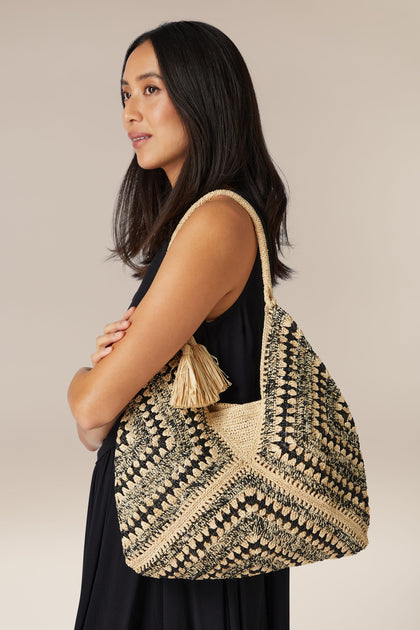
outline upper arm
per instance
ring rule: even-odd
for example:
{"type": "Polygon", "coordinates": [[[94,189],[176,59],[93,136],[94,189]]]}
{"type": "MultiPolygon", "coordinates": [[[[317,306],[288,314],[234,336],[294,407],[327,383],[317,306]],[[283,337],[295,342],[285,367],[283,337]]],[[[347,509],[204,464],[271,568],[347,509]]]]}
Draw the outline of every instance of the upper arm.
{"type": "Polygon", "coordinates": [[[177,233],[168,250],[151,285],[131,318],[131,325],[121,340],[115,343],[112,352],[98,363],[86,376],[81,406],[84,424],[90,428],[103,425],[113,419],[135,395],[176,353],[186,343],[220,299],[234,287],[237,280],[237,269],[249,256],[249,250],[255,237],[252,220],[243,208],[234,202],[218,198],[198,207],[184,223],[177,233]]]}

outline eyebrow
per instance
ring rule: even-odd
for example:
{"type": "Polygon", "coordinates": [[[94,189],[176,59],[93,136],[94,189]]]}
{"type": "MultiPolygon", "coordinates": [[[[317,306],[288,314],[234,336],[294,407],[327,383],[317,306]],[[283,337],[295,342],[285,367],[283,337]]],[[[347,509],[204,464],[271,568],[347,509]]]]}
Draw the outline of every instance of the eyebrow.
{"type": "MultiPolygon", "coordinates": [[[[140,75],[136,77],[136,81],[140,81],[149,78],[157,78],[163,80],[162,75],[161,77],[158,73],[151,71],[140,75]]],[[[121,85],[128,85],[128,82],[123,79],[121,81],[121,85]]]]}

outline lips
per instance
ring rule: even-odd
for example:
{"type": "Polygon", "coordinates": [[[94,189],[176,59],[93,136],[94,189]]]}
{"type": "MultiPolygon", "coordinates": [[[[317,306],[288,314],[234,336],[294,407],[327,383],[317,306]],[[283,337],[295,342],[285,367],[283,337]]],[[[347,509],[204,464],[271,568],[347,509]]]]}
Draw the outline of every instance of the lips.
{"type": "Polygon", "coordinates": [[[132,142],[133,147],[136,149],[140,147],[146,143],[150,138],[150,135],[149,137],[145,137],[137,139],[134,139],[132,142]]]}
{"type": "Polygon", "coordinates": [[[151,134],[147,134],[139,131],[140,132],[132,132],[128,134],[132,142],[132,144],[135,149],[141,146],[147,142],[150,137],[151,139],[151,134]]]}
{"type": "Polygon", "coordinates": [[[128,135],[129,137],[132,141],[146,138],[151,137],[151,134],[149,134],[142,132],[130,132],[128,135]]]}

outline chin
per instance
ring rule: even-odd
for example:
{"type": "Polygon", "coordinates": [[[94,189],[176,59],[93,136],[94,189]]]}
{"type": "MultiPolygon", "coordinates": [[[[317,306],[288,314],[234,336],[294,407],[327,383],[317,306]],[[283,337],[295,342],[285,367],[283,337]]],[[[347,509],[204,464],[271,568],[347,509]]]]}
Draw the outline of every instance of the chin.
{"type": "Polygon", "coordinates": [[[142,155],[140,151],[136,153],[137,161],[138,165],[142,168],[146,170],[152,170],[157,169],[162,167],[162,161],[157,159],[156,161],[152,159],[148,156],[142,155]]]}
{"type": "Polygon", "coordinates": [[[152,170],[158,168],[158,166],[149,163],[145,160],[139,159],[138,155],[137,157],[137,162],[139,166],[143,169],[148,170],[152,170]]]}

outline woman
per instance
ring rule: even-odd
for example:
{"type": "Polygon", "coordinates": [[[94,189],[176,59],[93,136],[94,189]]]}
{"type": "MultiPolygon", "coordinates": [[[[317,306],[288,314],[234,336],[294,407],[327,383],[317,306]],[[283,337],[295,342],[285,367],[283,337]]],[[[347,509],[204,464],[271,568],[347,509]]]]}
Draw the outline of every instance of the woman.
{"type": "Polygon", "coordinates": [[[289,572],[284,570],[248,578],[220,580],[153,579],[136,573],[125,564],[115,506],[113,457],[118,420],[129,401],[192,336],[207,347],[232,383],[220,396],[220,401],[241,403],[259,399],[259,365],[264,314],[263,286],[256,234],[251,217],[234,198],[221,194],[203,203],[185,222],[167,252],[170,237],[180,218],[194,202],[215,189],[232,189],[250,202],[262,220],[269,249],[273,285],[279,277],[287,280],[292,270],[281,262],[276,254],[282,243],[289,245],[285,222],[287,200],[284,187],[268,154],[263,136],[253,85],[242,57],[232,41],[216,28],[201,22],[186,21],[164,24],[134,40],[126,52],[121,79],[124,128],[136,151],[122,184],[115,209],[113,256],[121,258],[142,282],[123,318],[104,327],[104,334],[97,338],[91,368],[80,368],[69,385],[69,402],[81,441],[90,451],[99,449],[92,479],[87,520],[81,593],[75,630],[155,630],[285,629],[289,627],[289,572]]]}

